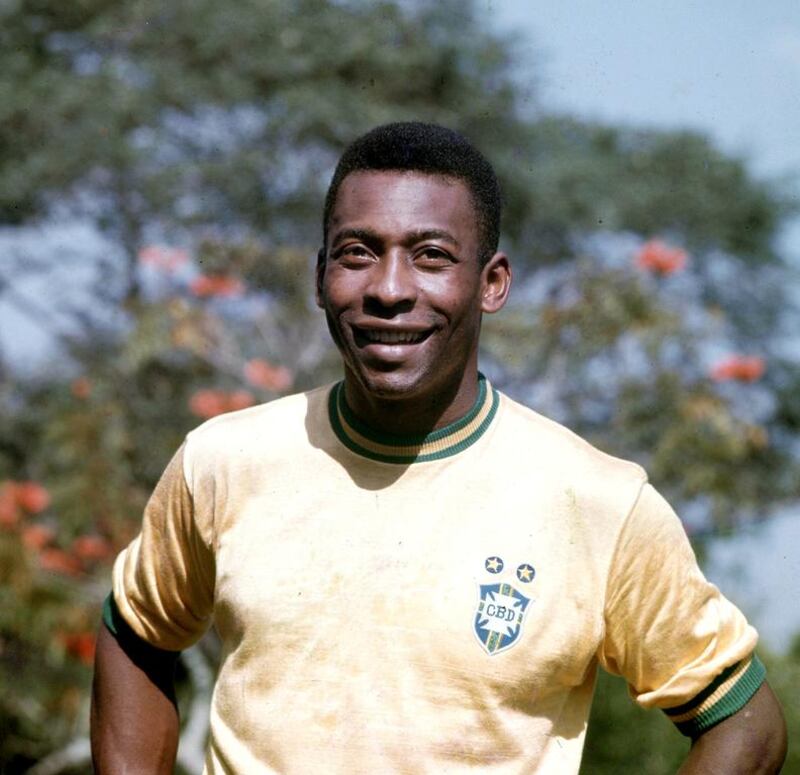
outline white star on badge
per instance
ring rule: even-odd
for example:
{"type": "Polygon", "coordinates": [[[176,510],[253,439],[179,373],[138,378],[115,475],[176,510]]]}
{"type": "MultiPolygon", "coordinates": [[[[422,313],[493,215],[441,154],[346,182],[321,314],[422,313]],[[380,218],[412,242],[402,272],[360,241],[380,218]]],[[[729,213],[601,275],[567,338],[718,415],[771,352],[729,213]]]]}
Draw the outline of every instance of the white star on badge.
{"type": "Polygon", "coordinates": [[[535,574],[534,568],[528,564],[523,564],[518,567],[517,572],[517,576],[519,580],[525,582],[531,582],[535,574]]]}
{"type": "Polygon", "coordinates": [[[493,573],[497,573],[501,570],[503,566],[503,562],[500,558],[495,556],[496,557],[490,557],[486,560],[485,565],[486,569],[493,573]]]}

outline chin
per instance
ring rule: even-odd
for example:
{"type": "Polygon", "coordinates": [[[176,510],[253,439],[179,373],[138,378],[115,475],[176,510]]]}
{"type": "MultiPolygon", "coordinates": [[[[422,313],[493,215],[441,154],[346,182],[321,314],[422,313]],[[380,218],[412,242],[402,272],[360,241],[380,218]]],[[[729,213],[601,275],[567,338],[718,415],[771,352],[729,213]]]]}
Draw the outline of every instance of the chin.
{"type": "Polygon", "coordinates": [[[387,400],[401,400],[414,395],[423,387],[424,375],[404,373],[400,371],[375,372],[367,373],[361,372],[355,372],[356,379],[366,393],[376,398],[387,400]]]}

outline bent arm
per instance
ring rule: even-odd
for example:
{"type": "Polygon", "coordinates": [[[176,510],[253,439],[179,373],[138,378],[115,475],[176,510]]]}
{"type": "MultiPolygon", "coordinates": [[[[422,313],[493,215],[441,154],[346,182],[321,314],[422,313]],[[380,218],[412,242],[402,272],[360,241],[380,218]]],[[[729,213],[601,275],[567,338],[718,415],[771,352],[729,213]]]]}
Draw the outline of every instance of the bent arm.
{"type": "Polygon", "coordinates": [[[749,775],[779,773],[783,764],[787,749],[787,732],[781,708],[770,687],[765,682],[741,710],[710,729],[695,740],[683,765],[679,771],[679,775],[749,775]]]}
{"type": "Polygon", "coordinates": [[[174,670],[176,654],[146,646],[119,642],[105,625],[101,624],[97,642],[91,713],[91,737],[92,757],[96,773],[161,774],[173,773],[179,735],[179,720],[174,691],[174,670]]]}

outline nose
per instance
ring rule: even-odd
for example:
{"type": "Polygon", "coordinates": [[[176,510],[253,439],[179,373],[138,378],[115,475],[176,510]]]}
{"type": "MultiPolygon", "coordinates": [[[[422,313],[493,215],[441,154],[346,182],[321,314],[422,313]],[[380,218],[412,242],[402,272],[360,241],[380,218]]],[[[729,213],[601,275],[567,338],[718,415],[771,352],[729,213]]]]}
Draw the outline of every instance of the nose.
{"type": "Polygon", "coordinates": [[[365,289],[366,303],[371,302],[385,308],[394,308],[398,306],[412,306],[417,296],[417,290],[413,268],[403,254],[398,251],[385,254],[375,264],[371,270],[370,281],[365,289]]]}

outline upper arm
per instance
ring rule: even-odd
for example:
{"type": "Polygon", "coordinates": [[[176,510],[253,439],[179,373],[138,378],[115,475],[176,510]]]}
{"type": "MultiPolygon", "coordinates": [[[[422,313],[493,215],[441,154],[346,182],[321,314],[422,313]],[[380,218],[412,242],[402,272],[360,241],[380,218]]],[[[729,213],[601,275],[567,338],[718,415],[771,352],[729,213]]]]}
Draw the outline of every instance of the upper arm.
{"type": "Polygon", "coordinates": [[[780,706],[769,685],[765,682],[740,710],[705,732],[693,741],[691,752],[680,772],[684,775],[692,773],[724,773],[732,775],[758,773],[778,773],[785,759],[787,750],[787,737],[786,726],[780,706]]]}
{"type": "Polygon", "coordinates": [[[209,531],[199,516],[186,474],[187,448],[185,444],[172,459],[147,504],[140,533],[116,560],[113,573],[114,598],[122,616],[139,637],[157,647],[175,651],[182,650],[199,638],[208,627],[214,599],[215,564],[209,531]]]}
{"type": "Polygon", "coordinates": [[[133,772],[172,773],[177,749],[179,729],[178,716],[174,693],[173,676],[176,655],[150,647],[143,643],[116,637],[102,623],[98,634],[91,708],[91,735],[93,763],[97,773],[133,772]]]}
{"type": "Polygon", "coordinates": [[[126,772],[171,773],[176,755],[179,725],[174,693],[173,674],[178,652],[199,638],[208,626],[213,605],[215,566],[209,531],[198,515],[187,475],[186,444],[172,458],[146,506],[140,533],[116,559],[113,574],[113,594],[107,601],[98,639],[92,697],[92,750],[97,772],[126,772]]]}
{"type": "Polygon", "coordinates": [[[753,653],[758,635],[738,609],[706,580],[700,569],[680,521],[666,502],[652,487],[646,484],[622,531],[609,575],[606,605],[606,633],[598,655],[603,667],[626,678],[632,695],[641,706],[662,708],[684,734],[694,737],[740,710],[757,691],[764,680],[764,668],[753,653]]]}

